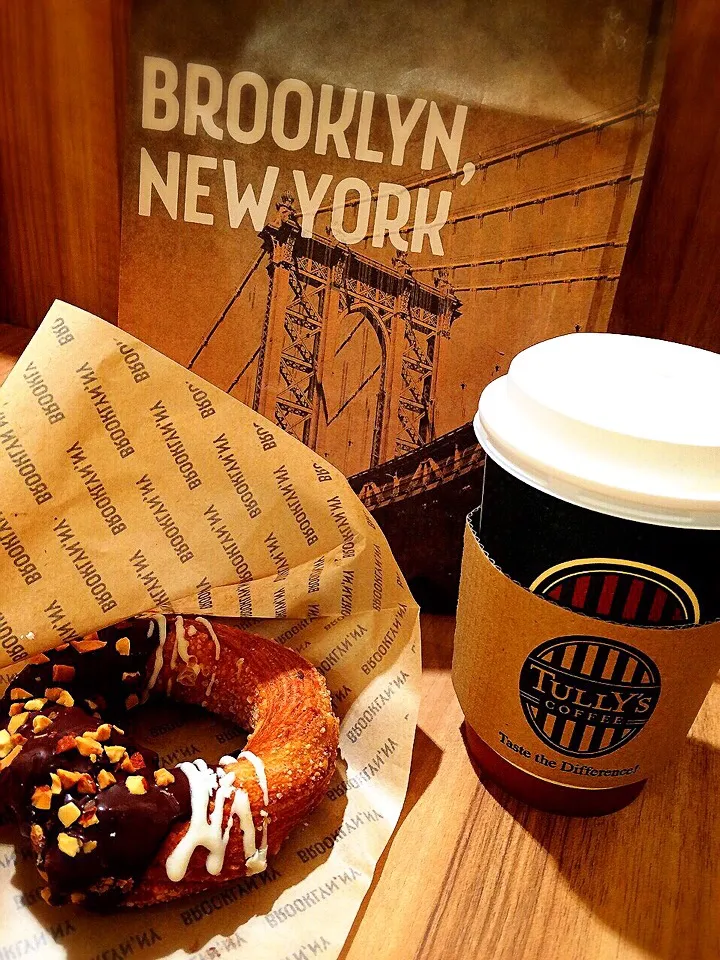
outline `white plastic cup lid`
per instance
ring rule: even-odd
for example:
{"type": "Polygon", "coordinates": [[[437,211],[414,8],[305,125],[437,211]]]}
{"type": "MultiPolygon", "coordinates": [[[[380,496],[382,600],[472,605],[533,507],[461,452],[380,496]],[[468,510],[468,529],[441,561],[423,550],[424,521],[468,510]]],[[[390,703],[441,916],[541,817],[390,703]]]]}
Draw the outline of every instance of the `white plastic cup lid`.
{"type": "Polygon", "coordinates": [[[579,333],[562,336],[531,346],[512,359],[508,374],[490,383],[482,393],[474,423],[476,435],[489,456],[512,475],[560,499],[610,515],[667,526],[720,529],[720,354],[672,342],[614,334],[579,333]]]}

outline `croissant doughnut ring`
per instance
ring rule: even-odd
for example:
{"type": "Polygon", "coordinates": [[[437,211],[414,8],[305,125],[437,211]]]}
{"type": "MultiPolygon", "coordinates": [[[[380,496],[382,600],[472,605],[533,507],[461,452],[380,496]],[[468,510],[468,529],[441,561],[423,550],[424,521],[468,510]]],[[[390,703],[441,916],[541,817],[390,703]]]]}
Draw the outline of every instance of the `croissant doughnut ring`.
{"type": "Polygon", "coordinates": [[[30,840],[46,884],[43,895],[50,904],[85,901],[89,905],[142,906],[202,891],[211,886],[262,871],[292,830],[318,805],[334,772],[339,728],[323,678],[304,658],[277,643],[201,617],[158,617],[126,621],[32,658],[0,699],[0,809],[9,810],[30,840]],[[123,716],[156,692],[182,703],[200,705],[252,732],[239,757],[223,757],[215,768],[201,760],[181,763],[169,770],[159,766],[157,754],[136,744],[122,730],[123,716]]]}

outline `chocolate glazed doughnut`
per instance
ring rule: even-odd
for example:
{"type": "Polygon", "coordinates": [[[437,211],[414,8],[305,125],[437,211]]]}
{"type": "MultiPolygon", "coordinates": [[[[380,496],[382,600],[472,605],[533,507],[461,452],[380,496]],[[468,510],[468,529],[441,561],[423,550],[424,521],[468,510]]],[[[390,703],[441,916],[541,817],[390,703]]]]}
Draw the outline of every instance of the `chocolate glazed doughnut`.
{"type": "Polygon", "coordinates": [[[51,904],[86,902],[89,906],[110,905],[141,906],[182,896],[264,870],[268,853],[274,855],[288,835],[319,803],[334,772],[339,730],[323,678],[307,660],[276,643],[201,617],[158,617],[126,621],[32,658],[0,699],[0,809],[10,811],[33,846],[39,871],[47,883],[42,895],[51,904]],[[161,769],[156,754],[131,741],[122,728],[125,713],[153,695],[162,693],[181,703],[200,705],[252,732],[239,757],[224,757],[214,769],[201,760],[161,769]]]}

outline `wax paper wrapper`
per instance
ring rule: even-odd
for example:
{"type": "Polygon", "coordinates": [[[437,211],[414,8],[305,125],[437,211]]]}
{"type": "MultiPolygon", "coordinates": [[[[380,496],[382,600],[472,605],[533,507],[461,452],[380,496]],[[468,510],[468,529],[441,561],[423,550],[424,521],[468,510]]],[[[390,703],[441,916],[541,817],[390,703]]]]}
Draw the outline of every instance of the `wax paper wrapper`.
{"type": "MultiPolygon", "coordinates": [[[[77,308],[57,301],[0,391],[0,668],[5,684],[28,655],[148,609],[238,618],[245,628],[274,638],[310,659],[326,677],[341,724],[341,759],[325,800],[264,873],[170,905],[106,917],[45,905],[31,856],[12,846],[18,834],[6,824],[0,833],[0,957],[24,956],[85,958],[234,956],[268,960],[290,957],[337,958],[400,813],[406,790],[417,714],[420,661],[418,611],[382,534],[339,472],[269,421],[128,334],[77,308]]],[[[201,712],[151,707],[136,723],[144,743],[160,752],[165,766],[201,755],[210,762],[243,745],[243,731],[201,712]]]]}

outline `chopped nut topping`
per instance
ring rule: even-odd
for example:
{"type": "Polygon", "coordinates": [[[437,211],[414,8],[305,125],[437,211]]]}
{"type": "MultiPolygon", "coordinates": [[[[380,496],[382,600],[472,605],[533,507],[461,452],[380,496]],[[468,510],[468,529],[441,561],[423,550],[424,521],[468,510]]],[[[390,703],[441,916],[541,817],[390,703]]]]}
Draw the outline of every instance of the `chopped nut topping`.
{"type": "Polygon", "coordinates": [[[9,709],[9,716],[11,717],[15,716],[24,711],[24,705],[20,702],[12,703],[9,709]]]}
{"type": "Polygon", "coordinates": [[[83,843],[82,850],[84,854],[88,854],[92,852],[96,849],[97,845],[97,841],[91,840],[83,843]]]}
{"type": "Polygon", "coordinates": [[[100,823],[96,813],[96,809],[93,805],[84,810],[80,819],[80,824],[85,828],[100,823]]]}
{"type": "Polygon", "coordinates": [[[98,754],[102,753],[102,745],[96,740],[91,737],[85,736],[79,736],[74,738],[75,745],[82,756],[95,756],[98,754]]]}
{"type": "Polygon", "coordinates": [[[96,732],[96,739],[102,742],[109,740],[112,734],[112,726],[107,723],[102,723],[98,728],[96,732]]]}
{"type": "Polygon", "coordinates": [[[104,748],[106,754],[112,763],[119,763],[125,759],[127,755],[126,748],[118,745],[114,746],[106,745],[104,748]]]}
{"type": "Polygon", "coordinates": [[[82,902],[86,899],[86,895],[82,892],[77,891],[71,893],[70,898],[72,904],[78,904],[82,902]]]}
{"type": "Polygon", "coordinates": [[[91,775],[87,773],[83,773],[78,781],[77,786],[78,792],[81,794],[95,794],[97,790],[95,783],[91,775]]]}
{"type": "Polygon", "coordinates": [[[50,888],[47,886],[41,889],[40,894],[43,900],[51,906],[51,893],[50,888]]]}
{"type": "Polygon", "coordinates": [[[65,689],[54,687],[45,689],[45,695],[46,699],[54,701],[63,706],[70,707],[74,706],[74,698],[65,689]]]}
{"type": "Polygon", "coordinates": [[[136,694],[132,694],[126,698],[125,703],[125,707],[129,710],[135,708],[139,703],[139,699],[136,694]]]}
{"type": "Polygon", "coordinates": [[[51,793],[55,795],[60,794],[62,790],[62,784],[59,776],[55,773],[51,772],[50,774],[51,784],[51,793]]]}
{"type": "Polygon", "coordinates": [[[102,879],[97,883],[88,888],[90,892],[101,894],[105,893],[113,887],[113,879],[108,877],[102,879]]]}
{"type": "Polygon", "coordinates": [[[74,736],[67,734],[60,738],[55,748],[55,753],[62,753],[74,749],[76,745],[74,736]]]}
{"type": "Polygon", "coordinates": [[[27,664],[39,664],[49,662],[49,658],[46,654],[42,653],[38,653],[28,659],[27,664]]]}
{"type": "Polygon", "coordinates": [[[61,851],[68,856],[75,857],[79,851],[81,847],[80,841],[77,838],[62,832],[58,834],[58,846],[61,851]]]}
{"type": "Polygon", "coordinates": [[[83,775],[79,772],[62,769],[58,769],[57,774],[60,780],[62,786],[66,791],[76,785],[83,775]]]}
{"type": "Polygon", "coordinates": [[[143,757],[139,752],[135,752],[133,755],[126,758],[121,765],[121,769],[126,772],[134,772],[141,769],[146,765],[143,757]]]}
{"type": "Polygon", "coordinates": [[[113,728],[120,736],[124,735],[125,731],[117,726],[113,724],[113,728]]]}
{"type": "Polygon", "coordinates": [[[47,701],[43,698],[33,698],[35,699],[28,700],[25,704],[25,710],[32,712],[37,712],[43,709],[47,701]]]}
{"type": "Polygon", "coordinates": [[[41,849],[44,842],[44,833],[41,826],[38,824],[32,824],[30,832],[30,838],[33,848],[36,853],[41,849]]]}
{"type": "Polygon", "coordinates": [[[44,715],[38,715],[33,720],[33,732],[37,734],[42,732],[52,725],[52,720],[48,717],[44,715]]]}
{"type": "Polygon", "coordinates": [[[130,654],[130,641],[128,637],[123,637],[118,639],[115,645],[116,650],[120,655],[127,656],[130,654]]]}
{"type": "Polygon", "coordinates": [[[98,639],[85,639],[77,641],[71,641],[71,645],[80,653],[86,653],[96,651],[104,648],[108,644],[105,642],[98,639]]]}
{"type": "Polygon", "coordinates": [[[101,790],[105,789],[116,782],[116,779],[112,773],[106,770],[101,769],[98,774],[98,784],[101,790]]]}
{"type": "Polygon", "coordinates": [[[26,700],[32,698],[32,694],[28,691],[23,688],[17,687],[12,689],[10,695],[10,699],[14,701],[17,700],[26,700]]]}
{"type": "Polygon", "coordinates": [[[98,704],[94,701],[90,699],[86,699],[85,702],[91,711],[93,711],[97,710],[98,706],[98,704]]]}
{"type": "Polygon", "coordinates": [[[72,665],[54,664],[52,672],[52,679],[57,682],[62,683],[70,683],[75,677],[76,670],[72,665]]]}
{"type": "Polygon", "coordinates": [[[10,734],[14,734],[27,720],[29,715],[27,712],[21,712],[10,719],[7,729],[10,734]]]}
{"type": "Polygon", "coordinates": [[[7,756],[12,749],[12,738],[6,729],[0,729],[0,758],[7,756]]]}
{"type": "Polygon", "coordinates": [[[52,798],[51,788],[46,785],[41,785],[36,787],[32,795],[31,802],[36,809],[48,810],[51,806],[52,798]]]}
{"type": "Polygon", "coordinates": [[[133,795],[141,795],[147,793],[147,785],[144,777],[140,776],[128,776],[125,782],[127,788],[133,795]]]}
{"type": "Polygon", "coordinates": [[[72,801],[65,804],[58,809],[58,816],[63,825],[67,827],[76,821],[81,815],[80,808],[72,801]]]}
{"type": "Polygon", "coordinates": [[[170,771],[165,768],[161,768],[154,772],[154,778],[156,785],[162,787],[167,786],[175,782],[175,777],[170,771]]]}
{"type": "Polygon", "coordinates": [[[125,683],[132,683],[140,678],[140,672],[123,672],[122,677],[122,681],[125,683]]]}
{"type": "Polygon", "coordinates": [[[101,742],[109,740],[112,734],[112,729],[111,725],[107,723],[102,723],[93,734],[86,734],[101,742]]]}
{"type": "MultiPolygon", "coordinates": [[[[2,759],[0,759],[0,772],[9,767],[14,761],[19,754],[23,746],[21,745],[15,745],[9,754],[2,759]]],[[[0,751],[0,757],[2,757],[4,751],[0,751]]]]}

